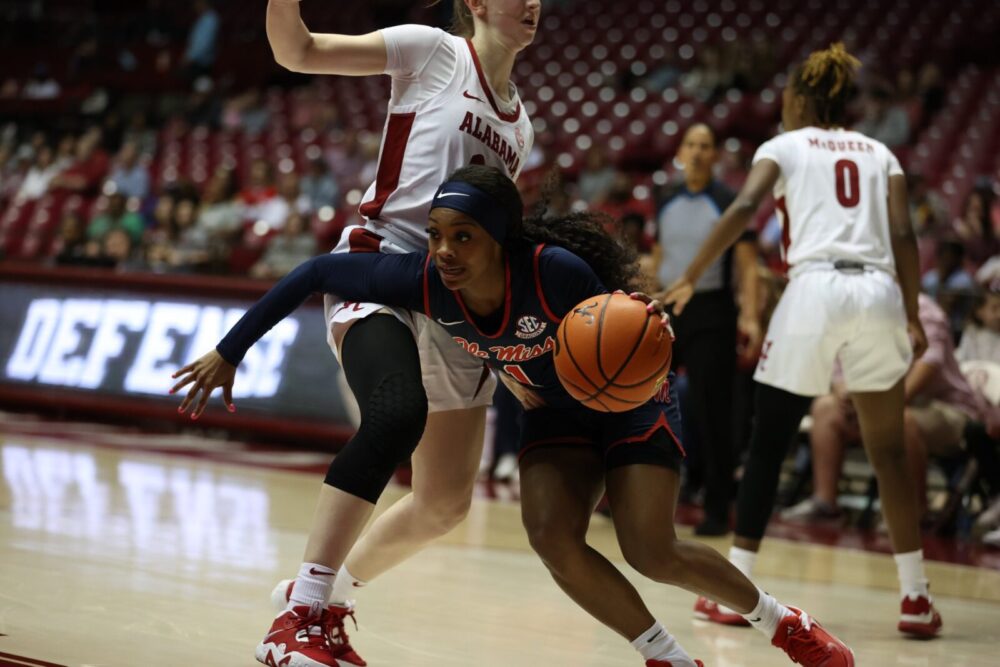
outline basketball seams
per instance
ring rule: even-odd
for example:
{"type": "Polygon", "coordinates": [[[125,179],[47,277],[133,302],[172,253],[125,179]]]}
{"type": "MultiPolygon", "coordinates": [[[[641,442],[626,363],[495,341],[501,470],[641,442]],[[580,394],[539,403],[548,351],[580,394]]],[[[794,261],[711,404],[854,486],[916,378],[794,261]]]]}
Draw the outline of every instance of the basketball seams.
{"type": "MultiPolygon", "coordinates": [[[[604,388],[615,385],[614,380],[620,376],[636,353],[644,340],[649,328],[649,325],[653,318],[647,314],[645,323],[631,350],[622,363],[614,375],[610,378],[606,378],[607,382],[604,388]]],[[[598,345],[598,360],[601,356],[600,345],[598,345]]]]}
{"type": "MultiPolygon", "coordinates": [[[[597,353],[596,358],[598,371],[602,378],[605,382],[604,388],[610,380],[605,372],[603,367],[601,351],[602,347],[602,336],[606,312],[613,295],[605,295],[604,303],[601,309],[597,324],[597,332],[596,345],[597,353]]],[[[595,387],[598,386],[594,382],[595,387]]],[[[603,386],[600,390],[603,391],[603,386]]]]}
{"type": "MultiPolygon", "coordinates": [[[[588,373],[570,345],[569,330],[576,308],[560,323],[561,332],[557,333],[557,346],[564,346],[568,362],[561,362],[571,379],[567,379],[561,372],[558,377],[572,397],[591,409],[608,412],[620,412],[632,409],[647,402],[648,398],[639,400],[617,396],[614,389],[634,390],[659,378],[669,369],[672,359],[669,348],[667,357],[661,365],[641,383],[619,384],[615,382],[627,369],[640,350],[650,347],[644,344],[652,328],[656,327],[655,319],[647,313],[640,331],[627,354],[615,372],[609,376],[604,367],[601,352],[602,343],[611,341],[609,337],[603,335],[604,325],[612,323],[607,313],[611,300],[618,295],[606,294],[600,296],[605,299],[596,318],[597,330],[591,339],[588,335],[575,334],[586,350],[588,373]],[[603,383],[599,386],[592,376],[600,375],[603,383]],[[596,349],[596,354],[590,353],[591,345],[596,349]],[[589,385],[588,389],[581,385],[589,385]]],[[[593,325],[578,323],[585,330],[593,325]]],[[[633,311],[628,317],[634,317],[637,313],[633,311]]],[[[557,357],[562,357],[557,347],[557,357]]],[[[623,331],[627,331],[630,326],[626,326],[623,331]]]]}
{"type": "MultiPolygon", "coordinates": [[[[561,330],[562,343],[571,362],[581,377],[587,380],[590,384],[596,388],[598,386],[590,380],[589,376],[584,370],[576,358],[569,343],[568,334],[568,326],[561,324],[557,333],[557,338],[561,330]]],[[[581,388],[574,383],[570,383],[577,389],[584,393],[589,393],[588,390],[581,388]]],[[[564,322],[570,321],[574,314],[571,309],[570,315],[565,318],[564,322]]]]}

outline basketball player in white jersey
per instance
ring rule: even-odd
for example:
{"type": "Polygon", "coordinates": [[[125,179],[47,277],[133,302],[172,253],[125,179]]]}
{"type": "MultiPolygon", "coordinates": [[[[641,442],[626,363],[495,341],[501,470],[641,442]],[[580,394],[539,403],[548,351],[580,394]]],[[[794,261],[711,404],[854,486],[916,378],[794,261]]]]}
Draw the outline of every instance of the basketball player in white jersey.
{"type": "MultiPolygon", "coordinates": [[[[792,74],[784,92],[782,117],[785,133],[763,144],[757,151],[748,180],[680,279],[668,288],[665,301],[682,310],[703,270],[739,237],[762,200],[772,188],[783,229],[784,256],[791,280],[772,318],[756,372],[755,418],[746,470],[739,490],[735,539],[729,559],[749,577],[774,503],[781,463],[813,397],[828,393],[834,364],[839,360],[849,394],[858,414],[864,446],[875,470],[898,569],[902,597],[899,631],[928,638],[940,632],[941,620],[930,599],[921,550],[920,509],[903,446],[904,377],[913,358],[921,356],[928,342],[918,319],[917,298],[919,287],[917,246],[908,213],[905,175],[888,147],[859,133],[842,129],[858,63],[839,43],[813,54],[792,74]]],[[[742,626],[743,618],[702,598],[696,604],[696,615],[718,622],[742,626]]]]}
{"type": "MultiPolygon", "coordinates": [[[[358,432],[333,461],[322,487],[303,562],[293,585],[283,581],[274,593],[288,603],[256,650],[259,662],[294,666],[366,664],[349,645],[343,619],[353,611],[348,601],[364,584],[455,526],[467,514],[481,453],[486,407],[491,401],[495,380],[438,325],[422,315],[366,303],[328,304],[328,338],[362,411],[358,432]],[[379,517],[359,542],[360,533],[397,465],[412,459],[412,492],[379,517]]],[[[266,33],[278,64],[296,72],[358,76],[388,74],[393,80],[376,178],[359,206],[367,223],[346,229],[334,252],[404,252],[425,250],[427,217],[435,190],[454,169],[469,164],[490,164],[516,180],[532,145],[533,130],[510,76],[517,54],[532,42],[540,19],[540,0],[454,0],[456,36],[422,25],[397,26],[360,36],[311,33],[303,24],[297,0],[269,0],[266,33]]]]}

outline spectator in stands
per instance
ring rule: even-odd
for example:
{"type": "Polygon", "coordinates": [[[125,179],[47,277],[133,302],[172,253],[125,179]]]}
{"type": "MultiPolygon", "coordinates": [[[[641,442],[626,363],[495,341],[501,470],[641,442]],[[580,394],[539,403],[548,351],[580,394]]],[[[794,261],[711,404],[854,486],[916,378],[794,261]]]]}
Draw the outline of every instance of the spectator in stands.
{"type": "Polygon", "coordinates": [[[54,155],[52,149],[47,146],[42,146],[36,153],[34,163],[25,176],[15,197],[15,201],[20,202],[38,199],[48,191],[50,183],[61,169],[54,162],[54,155]]]}
{"type": "Polygon", "coordinates": [[[922,290],[934,297],[938,297],[941,293],[961,291],[971,291],[974,287],[973,277],[964,269],[965,246],[957,240],[949,239],[938,242],[935,257],[935,267],[923,275],[921,282],[922,290]]]}
{"type": "Polygon", "coordinates": [[[963,331],[959,346],[956,351],[956,358],[960,361],[992,361],[1000,364],[1000,280],[995,280],[990,284],[982,285],[973,307],[970,321],[963,331]]]}
{"type": "Polygon", "coordinates": [[[706,104],[711,104],[719,94],[728,88],[733,78],[733,73],[726,68],[720,50],[714,46],[704,46],[699,49],[699,63],[681,78],[681,86],[685,93],[706,104]]]}
{"type": "Polygon", "coordinates": [[[892,103],[891,94],[885,87],[879,86],[870,91],[865,97],[863,105],[864,111],[862,120],[856,125],[855,130],[881,142],[892,148],[896,148],[905,144],[909,138],[910,130],[909,118],[905,110],[892,103]]]}
{"type": "Polygon", "coordinates": [[[149,174],[145,165],[141,163],[137,145],[127,141],[121,147],[114,167],[111,172],[109,179],[115,186],[117,191],[130,198],[145,199],[149,190],[149,174]]]}
{"type": "Polygon", "coordinates": [[[977,185],[966,197],[961,218],[955,221],[954,226],[959,239],[964,243],[967,257],[977,266],[981,264],[991,257],[1000,252],[1000,244],[995,234],[991,217],[991,209],[994,197],[989,183],[977,185]]]}
{"type": "Polygon", "coordinates": [[[288,215],[281,234],[271,239],[262,259],[251,268],[251,276],[258,278],[274,279],[282,277],[303,262],[316,255],[318,251],[316,239],[307,226],[305,217],[300,213],[293,210],[288,215]]]}
{"type": "Polygon", "coordinates": [[[363,165],[363,159],[361,153],[361,141],[357,130],[350,130],[344,133],[341,141],[333,143],[327,152],[326,156],[331,172],[343,192],[358,186],[359,182],[358,177],[363,165]]]}
{"type": "Polygon", "coordinates": [[[62,217],[59,234],[58,245],[59,250],[55,258],[57,264],[64,265],[86,264],[90,263],[88,259],[87,238],[87,226],[81,214],[75,210],[66,212],[62,217]]]}
{"type": "Polygon", "coordinates": [[[215,128],[219,127],[222,113],[218,95],[214,93],[215,84],[209,76],[201,76],[194,80],[191,93],[188,98],[184,118],[192,127],[202,127],[215,128]]]}
{"type": "Polygon", "coordinates": [[[946,88],[941,68],[931,59],[922,67],[918,77],[917,90],[922,100],[923,111],[926,117],[931,117],[944,107],[946,96],[946,88]]]}
{"type": "Polygon", "coordinates": [[[72,134],[66,134],[60,139],[55,152],[54,163],[61,171],[70,167],[75,161],[76,140],[72,134]]]}
{"type": "Polygon", "coordinates": [[[676,85],[680,80],[683,71],[677,65],[676,53],[674,49],[664,49],[664,56],[661,60],[651,64],[650,71],[642,82],[642,86],[650,92],[658,94],[668,88],[676,85]]]}
{"type": "Polygon", "coordinates": [[[123,132],[122,139],[123,143],[130,143],[135,145],[137,153],[141,155],[151,155],[155,152],[157,144],[157,132],[153,129],[149,127],[146,113],[140,110],[132,113],[123,132]]]}
{"type": "Polygon", "coordinates": [[[121,227],[115,227],[108,230],[101,240],[101,254],[96,264],[106,266],[110,268],[123,268],[134,261],[134,250],[136,243],[135,238],[125,229],[121,227]]]}
{"type": "Polygon", "coordinates": [[[219,253],[213,240],[207,230],[197,225],[199,204],[198,200],[192,197],[185,197],[178,200],[174,206],[173,229],[173,244],[167,258],[170,270],[176,272],[190,272],[203,271],[212,267],[219,253]]]}
{"type": "MultiPolygon", "coordinates": [[[[674,368],[686,368],[690,389],[691,427],[698,437],[686,439],[686,444],[695,439],[702,445],[701,455],[689,457],[700,469],[691,469],[692,478],[703,477],[705,490],[705,517],[695,531],[702,535],[720,535],[729,532],[729,516],[735,488],[733,478],[735,466],[732,439],[732,389],[734,380],[738,323],[753,339],[754,348],[762,335],[757,315],[757,257],[754,234],[748,233],[708,269],[695,287],[695,294],[681,315],[674,318],[674,368]],[[735,268],[744,311],[737,310],[732,277],[735,268]]],[[[713,178],[713,170],[718,155],[716,135],[707,125],[697,124],[686,130],[676,159],[683,167],[683,181],[669,186],[662,195],[656,220],[657,243],[653,250],[660,286],[671,285],[685,270],[689,261],[712,231],[720,214],[733,200],[734,194],[713,178]]]]}
{"type": "Polygon", "coordinates": [[[226,103],[222,112],[222,124],[224,128],[232,130],[241,130],[248,136],[258,136],[267,126],[270,119],[270,112],[259,88],[251,88],[243,93],[229,99],[226,103]]]}
{"type": "Polygon", "coordinates": [[[158,236],[169,233],[173,220],[173,211],[176,199],[173,192],[168,189],[160,194],[156,199],[151,211],[148,212],[148,220],[146,224],[147,230],[147,236],[154,239],[158,236]]]}
{"type": "Polygon", "coordinates": [[[37,100],[52,99],[58,98],[61,93],[61,86],[50,74],[47,66],[43,63],[39,63],[35,65],[33,76],[27,81],[22,89],[21,93],[24,98],[37,100]]]}
{"type": "Polygon", "coordinates": [[[584,165],[579,174],[577,184],[578,196],[587,203],[592,205],[604,200],[613,185],[617,170],[608,161],[603,147],[595,144],[588,149],[584,161],[584,165]]]}
{"type": "Polygon", "coordinates": [[[302,194],[307,202],[309,210],[315,211],[325,206],[335,206],[339,196],[339,188],[325,160],[321,157],[317,157],[309,161],[308,169],[301,179],[299,185],[302,194]]]}
{"type": "Polygon", "coordinates": [[[235,199],[236,189],[235,174],[233,170],[221,167],[216,170],[206,186],[196,225],[204,230],[211,236],[221,239],[228,237],[238,230],[244,216],[244,207],[235,199]]]}
{"type": "Polygon", "coordinates": [[[239,195],[239,199],[245,208],[245,218],[249,220],[259,219],[258,211],[270,201],[278,197],[278,193],[274,183],[273,172],[270,163],[262,158],[256,158],[251,163],[247,180],[239,195]]]}
{"type": "MultiPolygon", "coordinates": [[[[929,296],[921,294],[919,298],[919,318],[928,338],[928,347],[923,356],[914,361],[905,379],[904,441],[910,466],[917,485],[919,502],[926,506],[926,471],[928,455],[947,457],[953,456],[960,451],[965,427],[970,420],[980,421],[983,417],[983,405],[959,369],[948,319],[944,312],[929,296]]],[[[782,518],[805,521],[838,516],[837,489],[842,467],[845,447],[860,442],[860,433],[853,407],[843,388],[835,385],[834,393],[815,399],[811,411],[813,421],[811,435],[814,496],[783,512],[782,518]]]]}
{"type": "Polygon", "coordinates": [[[61,189],[87,196],[96,195],[103,183],[109,167],[109,158],[101,146],[102,134],[99,128],[94,127],[85,132],[76,142],[74,161],[71,165],[53,179],[50,185],[51,189],[61,189]]]}
{"type": "Polygon", "coordinates": [[[22,147],[15,152],[11,151],[0,171],[0,201],[10,201],[17,195],[30,170],[32,162],[30,150],[23,150],[27,147],[22,147]]]}
{"type": "MultiPolygon", "coordinates": [[[[138,243],[142,238],[145,228],[143,218],[128,205],[129,201],[120,191],[108,195],[107,211],[93,218],[87,229],[87,236],[91,239],[97,239],[105,237],[113,229],[123,229],[128,233],[134,243],[138,243]]],[[[134,206],[137,208],[137,201],[134,206]]]]}
{"type": "Polygon", "coordinates": [[[219,16],[214,10],[210,0],[195,0],[194,4],[196,19],[189,32],[186,49],[182,58],[182,65],[188,78],[193,79],[199,76],[210,74],[215,62],[216,54],[216,45],[219,28],[219,16]]]}

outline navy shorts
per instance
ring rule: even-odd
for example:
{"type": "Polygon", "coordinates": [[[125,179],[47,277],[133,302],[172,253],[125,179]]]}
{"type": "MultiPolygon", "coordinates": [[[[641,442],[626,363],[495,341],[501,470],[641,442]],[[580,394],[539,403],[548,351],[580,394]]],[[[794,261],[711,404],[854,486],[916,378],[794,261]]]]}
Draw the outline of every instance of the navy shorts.
{"type": "Polygon", "coordinates": [[[607,470],[626,465],[651,464],[678,470],[685,454],[681,441],[681,419],[678,400],[671,373],[665,386],[657,397],[635,409],[620,413],[599,412],[581,406],[569,408],[543,407],[525,411],[519,458],[537,448],[574,446],[591,447],[602,453],[607,470]]]}

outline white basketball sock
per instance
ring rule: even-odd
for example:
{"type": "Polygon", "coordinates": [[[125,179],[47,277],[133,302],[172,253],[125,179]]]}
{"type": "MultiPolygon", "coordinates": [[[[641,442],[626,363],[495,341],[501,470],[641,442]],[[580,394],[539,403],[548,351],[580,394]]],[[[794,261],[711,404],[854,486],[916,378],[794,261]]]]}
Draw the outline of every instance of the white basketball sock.
{"type": "Polygon", "coordinates": [[[753,610],[743,616],[751,625],[765,634],[769,641],[775,637],[779,623],[784,617],[795,615],[792,611],[780,603],[773,597],[758,588],[760,596],[757,604],[753,610]]]}
{"type": "Polygon", "coordinates": [[[350,573],[345,565],[341,567],[333,583],[332,592],[330,598],[330,603],[345,607],[348,601],[355,598],[359,589],[365,586],[367,583],[356,578],[350,573]]]}
{"type": "MultiPolygon", "coordinates": [[[[730,548],[728,558],[730,562],[734,566],[749,579],[753,580],[752,573],[757,556],[756,552],[733,546],[730,548]]],[[[721,604],[720,603],[719,608],[723,613],[739,613],[721,604]]]]}
{"type": "Polygon", "coordinates": [[[655,624],[630,643],[642,656],[646,660],[652,659],[669,661],[674,667],[695,667],[696,663],[684,650],[677,641],[665,628],[661,623],[657,622],[655,624]]]}
{"type": "Polygon", "coordinates": [[[329,567],[313,563],[303,563],[296,578],[286,609],[302,605],[308,606],[312,609],[325,607],[337,572],[329,567]]]}
{"type": "Polygon", "coordinates": [[[911,552],[895,554],[894,558],[896,562],[902,598],[912,594],[928,596],[928,580],[925,573],[922,549],[911,552]]]}
{"type": "Polygon", "coordinates": [[[728,560],[749,579],[754,579],[752,574],[757,556],[756,552],[751,551],[734,546],[732,546],[729,551],[728,560]]]}

